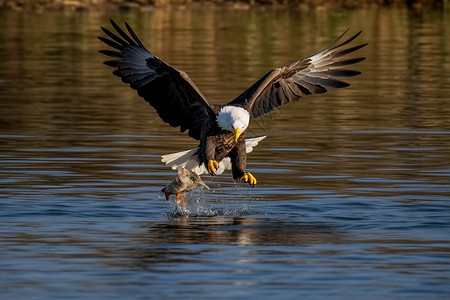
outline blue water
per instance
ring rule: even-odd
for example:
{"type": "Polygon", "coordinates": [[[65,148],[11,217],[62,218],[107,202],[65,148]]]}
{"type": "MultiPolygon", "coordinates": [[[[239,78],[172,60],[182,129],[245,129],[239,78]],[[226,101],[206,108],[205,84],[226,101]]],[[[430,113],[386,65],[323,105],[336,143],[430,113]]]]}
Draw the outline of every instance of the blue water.
{"type": "Polygon", "coordinates": [[[188,216],[175,215],[174,200],[166,202],[160,191],[176,173],[161,164],[160,155],[195,147],[196,143],[160,121],[155,113],[101,64],[103,58],[95,52],[102,46],[95,39],[100,25],[107,25],[108,13],[40,14],[2,13],[0,53],[0,288],[2,299],[322,299],[448,299],[450,295],[450,104],[449,58],[448,19],[444,12],[429,12],[419,16],[403,10],[387,10],[375,17],[371,11],[328,12],[312,15],[276,12],[155,11],[114,16],[134,24],[156,54],[188,72],[207,96],[220,102],[231,99],[268,69],[315,52],[351,22],[353,27],[365,29],[361,41],[372,43],[364,53],[369,59],[359,66],[364,75],[351,80],[351,88],[304,100],[251,125],[251,135],[268,135],[249,156],[248,169],[259,179],[256,188],[233,182],[230,174],[202,177],[212,190],[195,190],[189,194],[188,216]],[[263,29],[282,23],[274,35],[263,29]],[[303,39],[285,38],[288,31],[293,36],[302,32],[303,39]],[[300,47],[301,40],[311,41],[300,47]]]}

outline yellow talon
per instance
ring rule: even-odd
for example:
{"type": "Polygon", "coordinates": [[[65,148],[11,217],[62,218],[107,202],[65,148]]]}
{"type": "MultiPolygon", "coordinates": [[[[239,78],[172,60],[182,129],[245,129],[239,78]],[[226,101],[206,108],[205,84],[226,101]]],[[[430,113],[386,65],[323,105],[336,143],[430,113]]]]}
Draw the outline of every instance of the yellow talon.
{"type": "Polygon", "coordinates": [[[242,177],[245,182],[247,182],[253,187],[257,184],[257,180],[256,179],[250,172],[246,172],[243,176],[244,177],[242,177]]]}
{"type": "Polygon", "coordinates": [[[213,160],[209,160],[208,163],[208,172],[213,175],[215,175],[215,171],[216,172],[219,165],[219,163],[217,161],[213,160]]]}

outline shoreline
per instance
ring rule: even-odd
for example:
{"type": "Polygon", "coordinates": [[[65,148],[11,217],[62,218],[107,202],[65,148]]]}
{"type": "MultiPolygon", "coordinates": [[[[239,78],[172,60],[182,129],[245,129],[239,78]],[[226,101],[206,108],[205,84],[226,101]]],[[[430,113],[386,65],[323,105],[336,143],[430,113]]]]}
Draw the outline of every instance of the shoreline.
{"type": "Polygon", "coordinates": [[[179,8],[190,8],[209,7],[221,9],[241,10],[258,9],[262,10],[271,9],[288,9],[302,11],[307,11],[335,9],[352,9],[378,7],[407,7],[415,9],[431,8],[434,9],[440,9],[450,6],[450,0],[340,0],[244,0],[166,0],[0,0],[0,10],[29,11],[65,11],[63,10],[78,11],[90,10],[97,11],[115,11],[119,10],[126,11],[139,11],[170,7],[179,8]]]}

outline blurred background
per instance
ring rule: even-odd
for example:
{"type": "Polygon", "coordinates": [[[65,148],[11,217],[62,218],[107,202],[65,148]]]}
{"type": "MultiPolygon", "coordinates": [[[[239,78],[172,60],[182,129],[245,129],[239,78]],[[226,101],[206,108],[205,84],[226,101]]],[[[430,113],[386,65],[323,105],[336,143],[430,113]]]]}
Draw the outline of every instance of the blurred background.
{"type": "Polygon", "coordinates": [[[0,0],[0,7],[16,10],[28,9],[39,10],[59,10],[63,9],[76,10],[106,9],[139,10],[147,10],[156,7],[160,7],[175,6],[179,7],[206,6],[213,6],[223,8],[228,8],[242,10],[246,10],[250,8],[269,9],[275,8],[301,10],[318,10],[344,8],[384,7],[388,6],[402,7],[406,6],[414,9],[431,8],[447,8],[449,4],[448,0],[327,0],[240,0],[242,1],[234,0],[0,0]]]}

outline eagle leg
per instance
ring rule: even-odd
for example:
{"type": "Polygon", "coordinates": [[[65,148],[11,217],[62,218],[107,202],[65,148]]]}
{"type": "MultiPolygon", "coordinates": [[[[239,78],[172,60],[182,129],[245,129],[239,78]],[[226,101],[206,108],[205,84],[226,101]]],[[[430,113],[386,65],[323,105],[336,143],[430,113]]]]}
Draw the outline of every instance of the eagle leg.
{"type": "Polygon", "coordinates": [[[253,187],[257,184],[257,180],[256,179],[250,172],[246,172],[246,174],[245,172],[242,178],[245,181],[243,182],[247,182],[253,187]]]}
{"type": "Polygon", "coordinates": [[[217,161],[213,160],[209,160],[208,163],[208,171],[211,175],[215,175],[215,171],[216,172],[219,165],[219,163],[217,161]]]}

